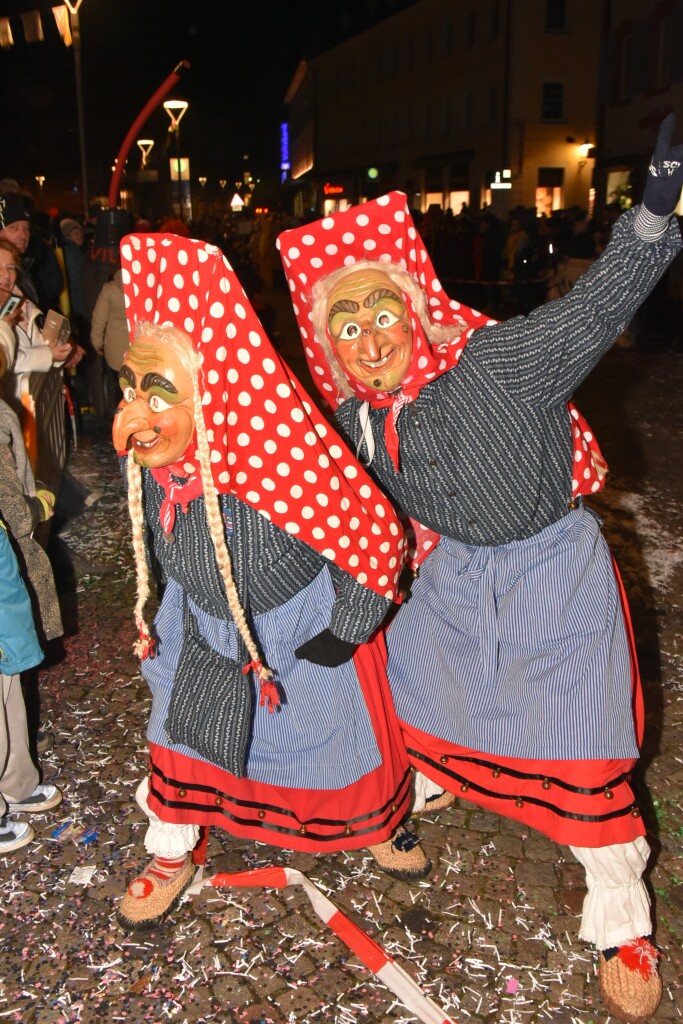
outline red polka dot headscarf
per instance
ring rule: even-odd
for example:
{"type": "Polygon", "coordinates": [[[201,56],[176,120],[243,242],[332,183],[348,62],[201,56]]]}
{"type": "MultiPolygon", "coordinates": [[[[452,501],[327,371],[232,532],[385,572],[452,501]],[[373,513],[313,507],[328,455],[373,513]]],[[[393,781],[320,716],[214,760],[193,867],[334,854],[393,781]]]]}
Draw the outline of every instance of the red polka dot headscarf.
{"type": "MultiPolygon", "coordinates": [[[[342,399],[325,350],[313,326],[312,291],[315,283],[337,270],[370,261],[394,266],[409,273],[426,294],[429,319],[435,324],[457,328],[451,341],[437,346],[428,342],[408,296],[404,296],[411,315],[414,341],[413,357],[402,391],[416,394],[423,385],[457,363],[467,339],[475,328],[492,322],[484,315],[449,298],[437,278],[429,255],[411,217],[404,192],[392,192],[375,200],[301,227],[283,232],[277,240],[312,377],[324,397],[334,409],[342,399]]],[[[349,384],[358,397],[376,406],[393,403],[384,394],[370,391],[349,377],[349,384]]]]}
{"type": "MultiPolygon", "coordinates": [[[[122,276],[130,335],[140,321],[172,325],[186,333],[201,361],[199,383],[214,482],[219,493],[231,493],[350,573],[362,584],[392,600],[396,595],[398,577],[404,561],[405,537],[390,504],[360,466],[271,345],[232,268],[218,248],[196,240],[161,234],[132,234],[121,242],[122,276]]],[[[190,462],[199,460],[193,444],[186,454],[190,462]]]]}
{"type": "MultiPolygon", "coordinates": [[[[325,347],[315,330],[312,303],[314,285],[335,271],[369,261],[393,265],[409,273],[425,294],[427,314],[431,324],[457,328],[449,341],[437,342],[427,340],[409,297],[404,295],[410,310],[414,341],[411,365],[398,395],[390,396],[365,389],[349,376],[348,382],[356,397],[375,406],[391,406],[385,425],[385,438],[389,453],[398,468],[398,443],[396,420],[403,406],[414,399],[425,384],[457,365],[467,340],[475,329],[496,323],[485,315],[448,297],[436,275],[429,255],[411,217],[405,193],[394,191],[377,199],[281,234],[277,241],[312,378],[324,398],[334,410],[347,395],[341,392],[325,347]]],[[[607,467],[593,434],[579,411],[570,403],[574,457],[572,486],[574,496],[593,493],[603,487],[607,467]]]]}

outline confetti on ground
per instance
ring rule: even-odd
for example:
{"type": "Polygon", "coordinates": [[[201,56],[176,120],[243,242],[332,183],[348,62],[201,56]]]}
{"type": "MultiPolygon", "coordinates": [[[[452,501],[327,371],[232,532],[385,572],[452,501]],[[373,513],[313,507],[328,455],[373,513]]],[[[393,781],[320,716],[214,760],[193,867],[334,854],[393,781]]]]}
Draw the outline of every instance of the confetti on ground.
{"type": "Polygon", "coordinates": [[[74,868],[68,880],[70,884],[82,885],[86,885],[90,883],[97,870],[97,865],[91,865],[89,866],[81,866],[74,868]]]}
{"type": "MultiPolygon", "coordinates": [[[[2,859],[0,1018],[13,1024],[269,1024],[412,1024],[415,1020],[298,897],[285,891],[207,890],[184,900],[159,933],[130,935],[117,928],[114,911],[127,883],[146,862],[143,818],[133,797],[146,766],[146,723],[150,702],[132,651],[134,584],[126,504],[107,432],[89,424],[67,468],[84,493],[101,495],[55,529],[78,559],[75,571],[61,560],[60,586],[68,636],[50,652],[38,680],[41,726],[55,734],[54,750],[43,759],[44,775],[63,789],[64,803],[52,812],[32,817],[37,839],[25,849],[2,859]],[[91,845],[57,840],[52,833],[67,826],[98,833],[91,845]],[[104,566],[105,576],[83,571],[104,566]]],[[[315,856],[237,840],[214,828],[210,835],[207,873],[236,872],[275,865],[299,870],[397,961],[428,996],[459,1024],[607,1024],[600,1004],[592,950],[577,939],[583,892],[582,872],[567,849],[460,800],[450,811],[414,823],[434,867],[427,882],[409,885],[381,875],[367,851],[315,856]]],[[[608,490],[594,502],[618,559],[632,603],[649,708],[645,786],[640,786],[647,825],[659,828],[659,852],[650,878],[656,897],[665,993],[655,1024],[679,1020],[683,996],[683,904],[680,865],[683,854],[683,609],[679,552],[683,528],[683,480],[672,470],[683,433],[683,360],[665,353],[647,355],[621,350],[607,357],[601,379],[610,396],[628,394],[627,404],[591,391],[577,402],[598,435],[613,472],[608,490]],[[657,537],[672,554],[668,563],[657,537]]]]}

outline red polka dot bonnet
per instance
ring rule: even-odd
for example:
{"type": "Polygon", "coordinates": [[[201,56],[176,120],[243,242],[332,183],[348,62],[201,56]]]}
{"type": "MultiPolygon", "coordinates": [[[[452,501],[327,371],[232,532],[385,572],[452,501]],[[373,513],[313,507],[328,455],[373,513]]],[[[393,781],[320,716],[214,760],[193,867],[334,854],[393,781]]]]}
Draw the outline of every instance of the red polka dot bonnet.
{"type": "MultiPolygon", "coordinates": [[[[219,493],[232,493],[290,534],[299,538],[377,593],[393,600],[404,558],[405,537],[390,504],[360,466],[274,349],[229,264],[218,247],[173,235],[133,233],[121,242],[122,272],[129,332],[141,321],[171,325],[185,332],[201,359],[199,382],[214,482],[219,493]]],[[[188,459],[197,459],[196,453],[188,449],[188,459]]]]}
{"type": "MultiPolygon", "coordinates": [[[[368,261],[393,265],[409,273],[426,294],[429,319],[436,325],[458,327],[450,341],[436,345],[428,341],[408,296],[403,295],[411,314],[414,348],[411,364],[402,386],[403,395],[411,401],[424,385],[458,362],[467,339],[475,328],[490,322],[486,316],[449,298],[437,278],[429,255],[410,215],[405,194],[395,191],[375,200],[281,234],[277,241],[312,377],[325,400],[335,409],[342,399],[325,348],[313,327],[312,290],[316,283],[342,267],[353,267],[368,261]]],[[[394,400],[381,392],[373,392],[349,377],[349,385],[359,399],[369,401],[373,406],[392,405],[394,400]]]]}
{"type": "MultiPolygon", "coordinates": [[[[314,327],[312,295],[315,284],[342,267],[355,267],[369,261],[393,265],[409,273],[425,294],[429,320],[436,326],[459,328],[448,341],[438,342],[428,340],[409,297],[403,294],[411,314],[414,344],[412,360],[399,392],[391,395],[371,391],[347,375],[350,388],[359,399],[376,407],[389,406],[390,412],[385,421],[385,441],[395,466],[399,466],[398,441],[396,421],[404,405],[414,400],[421,388],[457,364],[467,341],[475,329],[496,323],[484,314],[448,297],[436,275],[429,255],[411,217],[405,193],[395,191],[374,200],[281,234],[277,241],[312,378],[324,398],[334,410],[348,395],[341,391],[328,355],[331,347],[323,344],[314,327]]],[[[603,487],[607,466],[588,424],[576,408],[569,403],[574,451],[573,495],[593,493],[603,487]]]]}

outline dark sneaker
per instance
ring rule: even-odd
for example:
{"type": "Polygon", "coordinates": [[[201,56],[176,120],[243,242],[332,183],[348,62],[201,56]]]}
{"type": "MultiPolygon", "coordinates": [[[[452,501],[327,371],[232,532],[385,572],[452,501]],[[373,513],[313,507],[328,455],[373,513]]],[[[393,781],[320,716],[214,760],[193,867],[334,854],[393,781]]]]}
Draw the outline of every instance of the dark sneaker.
{"type": "Polygon", "coordinates": [[[5,818],[0,819],[0,858],[6,854],[20,849],[29,844],[33,839],[35,834],[31,825],[26,822],[9,821],[5,818]]]}
{"type": "Polygon", "coordinates": [[[32,794],[20,802],[14,803],[8,801],[8,810],[12,812],[39,813],[49,810],[59,805],[62,800],[62,793],[56,786],[49,784],[39,784],[35,788],[32,794]]]}

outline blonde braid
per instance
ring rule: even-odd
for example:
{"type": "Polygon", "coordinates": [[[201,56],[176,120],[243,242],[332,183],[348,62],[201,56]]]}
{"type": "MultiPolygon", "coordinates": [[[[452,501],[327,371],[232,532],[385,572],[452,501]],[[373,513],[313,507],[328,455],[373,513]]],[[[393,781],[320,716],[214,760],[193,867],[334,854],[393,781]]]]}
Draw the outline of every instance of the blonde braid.
{"type": "Polygon", "coordinates": [[[129,450],[127,458],[128,504],[132,528],[132,538],[136,568],[137,596],[134,615],[139,634],[134,646],[135,654],[142,659],[149,652],[150,632],[142,612],[150,593],[148,566],[144,538],[144,528],[145,522],[142,501],[142,487],[140,466],[134,461],[132,450],[129,450]]]}
{"type": "Polygon", "coordinates": [[[271,680],[274,674],[262,663],[260,653],[250,632],[245,613],[233,578],[231,556],[225,539],[223,518],[210,465],[210,453],[197,378],[195,374],[194,379],[194,410],[200,471],[203,485],[207,521],[218,565],[224,584],[229,607],[233,618],[252,660],[252,666],[261,680],[271,680]]]}

